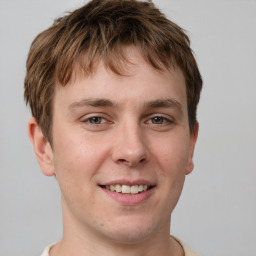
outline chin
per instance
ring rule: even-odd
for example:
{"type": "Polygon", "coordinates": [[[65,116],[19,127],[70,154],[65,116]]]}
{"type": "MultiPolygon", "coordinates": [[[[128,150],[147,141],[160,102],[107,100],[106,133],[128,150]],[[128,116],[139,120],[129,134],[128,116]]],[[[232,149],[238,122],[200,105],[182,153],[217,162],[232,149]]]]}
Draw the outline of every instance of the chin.
{"type": "Polygon", "coordinates": [[[125,244],[129,245],[134,244],[134,245],[142,242],[146,240],[157,230],[157,228],[152,221],[148,221],[144,219],[138,218],[127,218],[124,220],[119,220],[117,224],[116,222],[112,227],[116,227],[112,229],[109,229],[108,235],[111,240],[117,243],[121,244],[125,244]]]}
{"type": "Polygon", "coordinates": [[[150,236],[151,232],[144,231],[140,232],[134,232],[133,230],[127,231],[129,230],[123,230],[119,232],[110,236],[110,239],[114,242],[118,244],[129,245],[135,245],[140,243],[146,240],[150,236]]]}

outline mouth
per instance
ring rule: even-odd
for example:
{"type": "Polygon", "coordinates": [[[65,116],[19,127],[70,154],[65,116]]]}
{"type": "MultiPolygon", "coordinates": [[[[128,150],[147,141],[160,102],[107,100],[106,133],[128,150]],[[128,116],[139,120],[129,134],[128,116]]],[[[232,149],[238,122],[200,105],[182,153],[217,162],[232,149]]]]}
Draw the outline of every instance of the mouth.
{"type": "Polygon", "coordinates": [[[129,180],[117,180],[107,183],[103,184],[99,184],[99,186],[103,191],[108,196],[113,199],[120,204],[124,206],[134,206],[146,203],[155,194],[157,185],[148,181],[144,180],[131,181],[129,180]]]}
{"type": "Polygon", "coordinates": [[[150,190],[156,186],[150,185],[142,185],[144,184],[136,185],[131,185],[122,184],[124,185],[118,184],[114,185],[114,184],[112,185],[100,185],[101,188],[114,192],[121,194],[132,195],[136,195],[150,190]]]}

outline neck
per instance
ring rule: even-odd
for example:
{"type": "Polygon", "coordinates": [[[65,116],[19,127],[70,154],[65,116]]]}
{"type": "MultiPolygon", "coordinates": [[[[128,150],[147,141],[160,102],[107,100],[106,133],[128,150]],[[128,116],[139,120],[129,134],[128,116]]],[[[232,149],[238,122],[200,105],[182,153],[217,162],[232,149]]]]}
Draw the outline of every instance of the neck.
{"type": "Polygon", "coordinates": [[[168,241],[159,243],[157,244],[155,240],[149,239],[143,243],[141,243],[134,245],[127,245],[115,243],[96,243],[95,241],[89,240],[82,242],[77,239],[70,240],[64,237],[60,242],[56,244],[50,252],[50,256],[67,256],[71,255],[82,256],[102,256],[100,255],[109,256],[117,256],[121,255],[128,256],[139,256],[143,255],[148,256],[153,256],[157,255],[162,256],[183,256],[184,254],[183,250],[174,238],[168,236],[168,241]]]}

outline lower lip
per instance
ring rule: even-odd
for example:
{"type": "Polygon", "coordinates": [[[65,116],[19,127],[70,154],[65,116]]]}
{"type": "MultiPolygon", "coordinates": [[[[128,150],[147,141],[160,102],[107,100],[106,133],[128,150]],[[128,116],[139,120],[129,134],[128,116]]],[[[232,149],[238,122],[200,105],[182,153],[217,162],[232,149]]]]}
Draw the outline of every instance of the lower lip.
{"type": "Polygon", "coordinates": [[[154,192],[155,191],[155,187],[153,187],[150,189],[146,191],[136,194],[124,194],[116,192],[111,191],[104,188],[100,187],[107,195],[111,197],[115,200],[123,205],[131,206],[132,205],[138,205],[142,203],[148,199],[154,192]]]}

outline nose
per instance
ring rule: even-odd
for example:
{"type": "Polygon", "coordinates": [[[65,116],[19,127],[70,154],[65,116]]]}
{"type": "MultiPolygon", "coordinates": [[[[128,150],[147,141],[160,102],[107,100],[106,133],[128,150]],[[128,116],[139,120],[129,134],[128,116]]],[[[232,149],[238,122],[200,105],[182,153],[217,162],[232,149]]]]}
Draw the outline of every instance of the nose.
{"type": "Polygon", "coordinates": [[[114,145],[112,153],[112,160],[118,164],[124,164],[130,167],[132,167],[148,162],[150,158],[150,151],[149,151],[146,139],[141,128],[136,124],[133,125],[123,124],[118,130],[115,135],[114,141],[114,145]]]}

